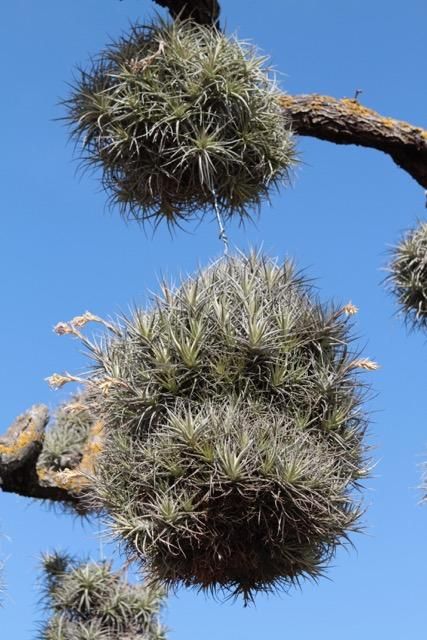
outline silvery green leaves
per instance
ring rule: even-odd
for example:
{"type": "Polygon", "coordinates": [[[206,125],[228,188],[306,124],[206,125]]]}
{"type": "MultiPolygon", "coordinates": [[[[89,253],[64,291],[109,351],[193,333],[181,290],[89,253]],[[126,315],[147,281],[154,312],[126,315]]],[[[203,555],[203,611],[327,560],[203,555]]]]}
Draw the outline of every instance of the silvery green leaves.
{"type": "Polygon", "coordinates": [[[104,186],[113,204],[117,204],[122,214],[143,222],[153,219],[156,224],[162,219],[172,226],[217,206],[225,218],[236,215],[243,218],[255,210],[272,189],[288,181],[290,171],[295,162],[294,142],[277,100],[278,92],[262,58],[249,46],[210,27],[178,21],[172,24],[159,23],[149,27],[134,26],[130,33],[102,52],[89,70],[80,72],[71,96],[65,103],[72,134],[81,144],[83,161],[100,169],[104,186]]]}
{"type": "Polygon", "coordinates": [[[392,251],[392,258],[389,268],[389,274],[386,280],[387,284],[396,298],[399,308],[408,324],[415,328],[419,328],[423,330],[427,329],[427,222],[420,222],[415,228],[407,231],[399,243],[392,251]]]}
{"type": "Polygon", "coordinates": [[[367,472],[364,438],[366,419],[361,406],[364,388],[356,370],[374,364],[351,353],[350,316],[356,308],[352,304],[341,308],[321,304],[303,277],[296,273],[290,261],[281,264],[257,254],[221,259],[174,289],[164,284],[162,294],[148,310],[136,309],[131,317],[121,319],[101,344],[94,345],[90,355],[96,362],[87,386],[91,410],[105,425],[105,445],[98,461],[95,488],[98,504],[109,513],[113,531],[150,575],[170,586],[184,585],[242,595],[247,601],[258,592],[294,585],[304,578],[318,578],[340,543],[356,528],[361,509],[353,491],[367,472]]]}
{"type": "Polygon", "coordinates": [[[42,451],[39,457],[38,464],[39,468],[43,468],[55,471],[62,471],[66,469],[74,469],[81,462],[84,447],[88,440],[93,421],[82,396],[77,395],[68,402],[59,407],[44,439],[42,451]]]}
{"type": "Polygon", "coordinates": [[[54,553],[43,556],[44,582],[44,595],[47,608],[52,615],[39,633],[40,640],[165,640],[165,630],[160,624],[158,618],[164,595],[159,587],[128,583],[120,572],[114,572],[109,562],[79,562],[65,554],[54,553]]]}

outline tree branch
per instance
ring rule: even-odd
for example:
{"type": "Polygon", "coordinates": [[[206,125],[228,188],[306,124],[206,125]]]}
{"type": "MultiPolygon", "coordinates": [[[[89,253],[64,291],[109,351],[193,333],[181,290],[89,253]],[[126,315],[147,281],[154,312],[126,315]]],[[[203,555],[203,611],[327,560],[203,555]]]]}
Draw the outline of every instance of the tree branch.
{"type": "MultiPolygon", "coordinates": [[[[64,503],[74,506],[77,511],[82,513],[86,511],[80,499],[89,483],[82,473],[91,470],[92,466],[89,462],[90,456],[94,448],[94,441],[83,451],[83,458],[77,470],[55,471],[38,467],[38,459],[42,450],[46,427],[49,420],[48,408],[43,405],[35,405],[26,412],[18,417],[0,439],[0,489],[4,492],[13,493],[27,497],[64,503]]],[[[97,451],[100,446],[96,440],[99,436],[99,428],[94,437],[97,451]]]]}
{"type": "Polygon", "coordinates": [[[361,105],[357,100],[344,98],[340,100],[327,96],[312,94],[295,96],[285,95],[280,98],[280,103],[296,134],[313,137],[339,144],[354,144],[379,150],[387,154],[423,187],[427,190],[427,131],[402,121],[382,116],[376,112],[361,105]]]}
{"type": "Polygon", "coordinates": [[[200,24],[209,25],[213,25],[219,27],[220,6],[218,0],[153,0],[159,5],[168,9],[172,18],[191,19],[200,24]]]}

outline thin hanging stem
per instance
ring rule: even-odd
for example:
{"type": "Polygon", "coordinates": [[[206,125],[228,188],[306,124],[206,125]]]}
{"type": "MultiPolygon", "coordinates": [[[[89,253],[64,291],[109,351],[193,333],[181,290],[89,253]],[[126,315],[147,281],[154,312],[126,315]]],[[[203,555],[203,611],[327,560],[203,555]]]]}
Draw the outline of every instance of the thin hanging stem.
{"type": "Polygon", "coordinates": [[[223,241],[224,247],[224,255],[227,256],[229,249],[229,243],[228,238],[223,221],[221,213],[219,209],[217,197],[215,190],[211,190],[214,198],[214,206],[218,225],[219,229],[219,239],[223,241]]]}

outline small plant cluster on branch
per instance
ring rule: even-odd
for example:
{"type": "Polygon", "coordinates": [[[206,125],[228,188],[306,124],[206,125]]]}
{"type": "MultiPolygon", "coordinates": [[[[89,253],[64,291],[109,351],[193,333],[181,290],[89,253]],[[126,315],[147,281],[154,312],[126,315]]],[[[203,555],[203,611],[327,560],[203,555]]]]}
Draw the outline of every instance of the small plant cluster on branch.
{"type": "Polygon", "coordinates": [[[78,562],[64,554],[54,553],[43,556],[44,584],[44,597],[48,611],[53,615],[43,626],[38,636],[39,640],[165,640],[165,630],[159,622],[159,613],[165,595],[159,587],[129,584],[119,572],[114,572],[109,562],[78,562]]]}
{"type": "Polygon", "coordinates": [[[427,329],[427,222],[421,222],[413,229],[407,232],[398,245],[394,247],[392,261],[389,267],[390,274],[387,279],[388,284],[396,298],[400,309],[408,323],[415,328],[427,329]]]}
{"type": "Polygon", "coordinates": [[[66,101],[68,121],[74,136],[82,143],[84,161],[101,169],[104,185],[111,198],[125,216],[143,221],[164,219],[171,225],[218,206],[226,218],[235,215],[244,217],[260,204],[272,188],[288,180],[289,172],[295,161],[294,143],[278,101],[278,92],[262,58],[249,46],[223,34],[215,28],[199,25],[191,21],[178,21],[172,24],[161,23],[148,27],[134,26],[130,33],[101,53],[91,69],[81,72],[70,98],[66,101]]]}
{"type": "Polygon", "coordinates": [[[281,265],[258,254],[220,259],[174,290],[164,284],[163,294],[149,311],[136,310],[132,316],[110,327],[110,336],[100,345],[92,344],[91,355],[97,363],[87,385],[92,410],[105,424],[105,442],[98,461],[95,489],[99,503],[110,513],[113,531],[150,574],[170,586],[183,585],[243,595],[247,600],[259,591],[289,586],[305,577],[317,578],[340,544],[356,526],[361,510],[351,491],[366,473],[364,436],[366,420],[360,406],[364,390],[355,370],[376,367],[371,361],[357,358],[349,350],[349,316],[357,310],[352,304],[340,309],[321,304],[289,261],[281,265]]]}
{"type": "Polygon", "coordinates": [[[95,419],[89,407],[84,393],[76,394],[67,402],[61,405],[56,411],[43,440],[42,449],[37,461],[36,471],[38,479],[42,487],[55,487],[65,490],[72,499],[68,503],[64,503],[64,508],[69,509],[82,516],[87,516],[92,509],[88,497],[91,491],[95,462],[102,447],[103,435],[103,425],[95,419]]]}
{"type": "Polygon", "coordinates": [[[82,460],[84,448],[88,441],[94,421],[82,396],[77,395],[69,402],[63,404],[56,412],[54,420],[45,436],[41,453],[38,460],[38,467],[55,471],[62,471],[76,468],[82,460]]]}

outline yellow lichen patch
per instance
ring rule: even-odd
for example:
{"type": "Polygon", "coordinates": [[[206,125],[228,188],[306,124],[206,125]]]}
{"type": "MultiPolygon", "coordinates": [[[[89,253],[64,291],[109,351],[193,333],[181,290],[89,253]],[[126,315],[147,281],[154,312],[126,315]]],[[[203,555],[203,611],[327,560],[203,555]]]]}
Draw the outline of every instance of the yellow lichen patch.
{"type": "Polygon", "coordinates": [[[292,96],[286,95],[282,95],[278,97],[278,103],[283,107],[287,107],[291,106],[295,102],[292,96]]]}
{"type": "Polygon", "coordinates": [[[16,454],[33,442],[42,441],[44,434],[39,432],[33,419],[29,417],[28,425],[18,436],[15,441],[8,445],[6,444],[0,443],[0,454],[7,455],[12,455],[16,454]]]}
{"type": "Polygon", "coordinates": [[[71,494],[80,493],[85,487],[89,485],[87,478],[86,478],[76,470],[71,470],[55,471],[51,469],[39,468],[37,470],[38,477],[42,484],[46,485],[46,484],[65,490],[71,494]]]}
{"type": "Polygon", "coordinates": [[[333,100],[339,104],[346,106],[346,110],[351,111],[363,116],[368,117],[378,117],[378,113],[373,110],[362,105],[355,99],[343,98],[341,101],[333,100]]]}
{"type": "Polygon", "coordinates": [[[88,441],[83,450],[83,456],[78,468],[79,472],[92,473],[94,469],[96,459],[102,450],[103,423],[100,421],[94,423],[91,429],[88,441]]]}

